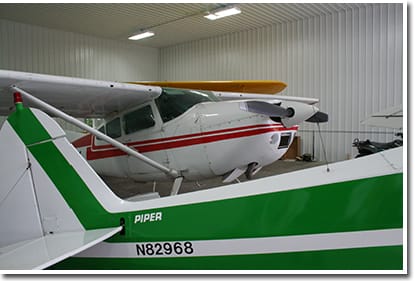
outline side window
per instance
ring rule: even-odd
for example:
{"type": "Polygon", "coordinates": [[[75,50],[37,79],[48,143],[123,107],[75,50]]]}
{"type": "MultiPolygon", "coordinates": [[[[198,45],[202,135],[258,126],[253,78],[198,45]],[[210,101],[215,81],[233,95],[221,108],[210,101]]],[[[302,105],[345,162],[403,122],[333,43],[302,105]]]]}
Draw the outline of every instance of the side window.
{"type": "Polygon", "coordinates": [[[106,124],[106,133],[109,137],[113,138],[117,138],[121,136],[121,129],[120,122],[120,118],[117,118],[113,120],[106,124]]]}
{"type": "MultiPolygon", "coordinates": [[[[104,134],[106,134],[105,127],[105,125],[102,125],[102,126],[98,128],[98,132],[99,131],[104,134]]],[[[103,141],[101,138],[97,137],[95,138],[98,140],[103,141]]]]}
{"type": "Polygon", "coordinates": [[[105,130],[105,126],[103,125],[97,130],[104,134],[106,134],[105,130]]]}
{"type": "Polygon", "coordinates": [[[155,122],[152,110],[150,105],[148,105],[134,111],[128,113],[124,115],[123,119],[124,123],[124,129],[126,134],[134,133],[134,132],[155,126],[155,122]]]}

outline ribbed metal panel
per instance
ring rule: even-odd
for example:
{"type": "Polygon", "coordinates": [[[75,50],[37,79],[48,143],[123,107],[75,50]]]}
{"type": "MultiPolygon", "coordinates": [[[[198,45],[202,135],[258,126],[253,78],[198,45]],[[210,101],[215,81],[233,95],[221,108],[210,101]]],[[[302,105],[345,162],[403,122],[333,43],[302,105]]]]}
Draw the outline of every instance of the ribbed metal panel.
{"type": "MultiPolygon", "coordinates": [[[[158,49],[139,46],[72,33],[59,31],[2,20],[0,20],[0,69],[4,69],[67,76],[78,77],[102,80],[123,81],[158,80],[158,49]]],[[[78,130],[73,126],[67,123],[60,122],[65,129],[78,130]]],[[[0,126],[5,119],[0,117],[0,126]]]]}
{"type": "Polygon", "coordinates": [[[69,32],[65,32],[2,20],[0,20],[0,69],[6,69],[41,73],[107,80],[125,81],[138,80],[158,80],[158,49],[138,46],[131,44],[87,36],[69,32]]]}
{"type": "MultiPolygon", "coordinates": [[[[388,141],[393,139],[393,131],[384,129],[375,129],[361,125],[360,122],[371,114],[402,103],[402,71],[403,25],[402,4],[378,4],[370,6],[356,6],[349,4],[351,9],[341,10],[336,4],[324,5],[312,5],[311,12],[316,9],[330,9],[326,15],[320,15],[230,34],[213,38],[191,42],[161,49],[160,56],[160,79],[165,80],[221,80],[244,79],[275,79],[287,82],[289,87],[282,94],[296,96],[315,97],[320,99],[319,107],[330,114],[330,122],[321,126],[321,133],[324,140],[329,161],[343,160],[356,154],[356,150],[350,145],[355,137],[380,141],[388,141]],[[339,8],[339,12],[332,11],[339,8]]],[[[321,142],[315,125],[305,124],[300,133],[302,140],[302,153],[313,152],[320,161],[324,159],[321,142]]],[[[286,10],[287,16],[291,12],[286,10]]]]}
{"type": "Polygon", "coordinates": [[[237,4],[243,13],[216,21],[208,20],[202,16],[207,12],[224,5],[224,3],[5,3],[0,5],[0,19],[4,19],[33,25],[85,34],[102,38],[124,41],[135,32],[141,29],[151,29],[157,35],[134,43],[138,45],[153,47],[165,47],[181,43],[264,26],[276,23],[288,22],[316,16],[323,14],[329,14],[357,7],[362,7],[373,4],[365,3],[266,3],[241,3],[237,4]]]}

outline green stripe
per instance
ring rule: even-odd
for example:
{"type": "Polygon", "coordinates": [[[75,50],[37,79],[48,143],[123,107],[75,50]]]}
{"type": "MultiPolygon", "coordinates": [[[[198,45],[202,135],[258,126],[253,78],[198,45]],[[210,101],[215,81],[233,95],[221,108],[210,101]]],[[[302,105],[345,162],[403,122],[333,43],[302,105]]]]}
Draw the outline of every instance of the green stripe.
{"type": "Polygon", "coordinates": [[[52,267],[51,269],[101,269],[105,270],[116,269],[121,269],[166,270],[172,269],[195,270],[201,269],[212,270],[402,270],[403,266],[403,250],[402,246],[388,246],[386,247],[360,248],[350,249],[298,252],[266,254],[229,256],[196,257],[176,258],[75,258],[71,258],[52,267]]]}
{"type": "Polygon", "coordinates": [[[85,183],[71,165],[61,153],[52,141],[46,141],[51,139],[48,133],[29,108],[21,108],[14,113],[7,119],[18,135],[58,189],[72,210],[73,210],[85,229],[93,229],[120,225],[116,216],[109,216],[105,210],[96,199],[85,183]]]}
{"type": "Polygon", "coordinates": [[[292,235],[380,229],[393,228],[402,228],[403,214],[402,174],[394,174],[380,177],[376,177],[312,187],[216,201],[162,208],[138,213],[145,213],[153,211],[163,211],[163,221],[133,225],[134,216],[128,216],[127,237],[114,237],[111,241],[123,242],[146,241],[174,241],[241,238],[292,235]]]}
{"type": "Polygon", "coordinates": [[[85,183],[52,142],[48,142],[28,147],[30,151],[42,167],[47,173],[49,177],[58,188],[61,194],[70,207],[73,210],[85,229],[94,229],[120,225],[119,224],[119,220],[114,216],[110,216],[109,214],[96,199],[85,183]]]}
{"type": "Polygon", "coordinates": [[[7,120],[22,140],[24,144],[29,145],[43,141],[48,140],[51,138],[47,131],[45,129],[39,122],[32,112],[32,111],[26,108],[21,108],[10,115],[7,120]]]}

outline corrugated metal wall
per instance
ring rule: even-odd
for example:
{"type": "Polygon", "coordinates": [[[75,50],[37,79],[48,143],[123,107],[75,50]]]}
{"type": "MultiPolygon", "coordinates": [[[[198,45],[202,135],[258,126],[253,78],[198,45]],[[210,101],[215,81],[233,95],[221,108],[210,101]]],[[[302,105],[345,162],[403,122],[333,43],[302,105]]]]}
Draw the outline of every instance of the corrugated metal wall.
{"type": "MultiPolygon", "coordinates": [[[[5,69],[86,78],[102,80],[123,81],[158,80],[159,50],[155,48],[141,47],[136,45],[121,43],[116,41],[96,38],[84,35],[38,27],[4,20],[0,20],[0,69],[5,69]]],[[[66,123],[60,122],[63,128],[77,130],[76,128],[66,123]]],[[[0,117],[0,125],[4,118],[0,117]]]]}
{"type": "MultiPolygon", "coordinates": [[[[357,137],[381,141],[393,140],[393,131],[384,129],[375,129],[361,125],[359,122],[371,114],[395,105],[401,104],[403,99],[402,92],[403,4],[380,4],[322,16],[250,30],[169,47],[160,50],[160,79],[165,80],[221,80],[244,79],[274,79],[288,82],[288,88],[284,91],[284,95],[315,97],[320,99],[319,107],[324,111],[329,113],[330,122],[321,126],[321,134],[326,146],[329,161],[338,161],[354,156],[357,150],[351,146],[353,139],[357,137]]],[[[317,159],[324,160],[322,146],[315,125],[303,125],[300,134],[302,141],[302,153],[315,153],[317,159]]]]}
{"type": "Polygon", "coordinates": [[[60,31],[24,24],[4,20],[0,20],[0,69],[6,69],[87,78],[103,80],[129,81],[134,80],[158,80],[158,68],[159,50],[155,48],[141,47],[136,45],[92,37],[74,33],[60,31]]]}
{"type": "MultiPolygon", "coordinates": [[[[0,20],[0,69],[7,69],[108,80],[220,80],[243,79],[275,79],[287,82],[289,87],[282,94],[295,96],[316,97],[320,99],[319,107],[330,114],[330,123],[320,125],[330,161],[342,160],[357,153],[350,145],[355,137],[384,141],[393,140],[393,132],[359,125],[361,120],[373,113],[402,102],[402,4],[378,4],[281,24],[277,24],[165,48],[159,50],[71,33],[0,20]]],[[[305,124],[301,131],[303,153],[314,151],[317,158],[323,160],[322,148],[315,125],[305,124]]]]}

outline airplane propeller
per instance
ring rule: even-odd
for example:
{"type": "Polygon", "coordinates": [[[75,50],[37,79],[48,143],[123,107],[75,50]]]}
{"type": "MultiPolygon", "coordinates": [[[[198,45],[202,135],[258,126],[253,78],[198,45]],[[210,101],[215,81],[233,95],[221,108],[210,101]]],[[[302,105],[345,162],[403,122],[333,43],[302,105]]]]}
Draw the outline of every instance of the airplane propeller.
{"type": "Polygon", "coordinates": [[[292,117],[294,114],[294,110],[291,108],[284,108],[278,105],[265,102],[261,101],[246,101],[242,103],[241,104],[241,109],[242,109],[249,112],[254,113],[265,115],[272,117],[282,117],[280,118],[288,117],[292,117]]]}
{"type": "Polygon", "coordinates": [[[261,101],[245,101],[240,104],[241,109],[249,112],[259,114],[266,115],[272,118],[281,118],[281,121],[284,125],[289,127],[299,122],[299,118],[307,122],[316,123],[322,123],[328,121],[328,114],[325,113],[318,110],[316,107],[302,103],[287,103],[286,108],[281,106],[277,104],[272,104],[267,102],[261,101]],[[302,113],[296,115],[296,110],[292,107],[296,107],[297,111],[302,113]]]}

